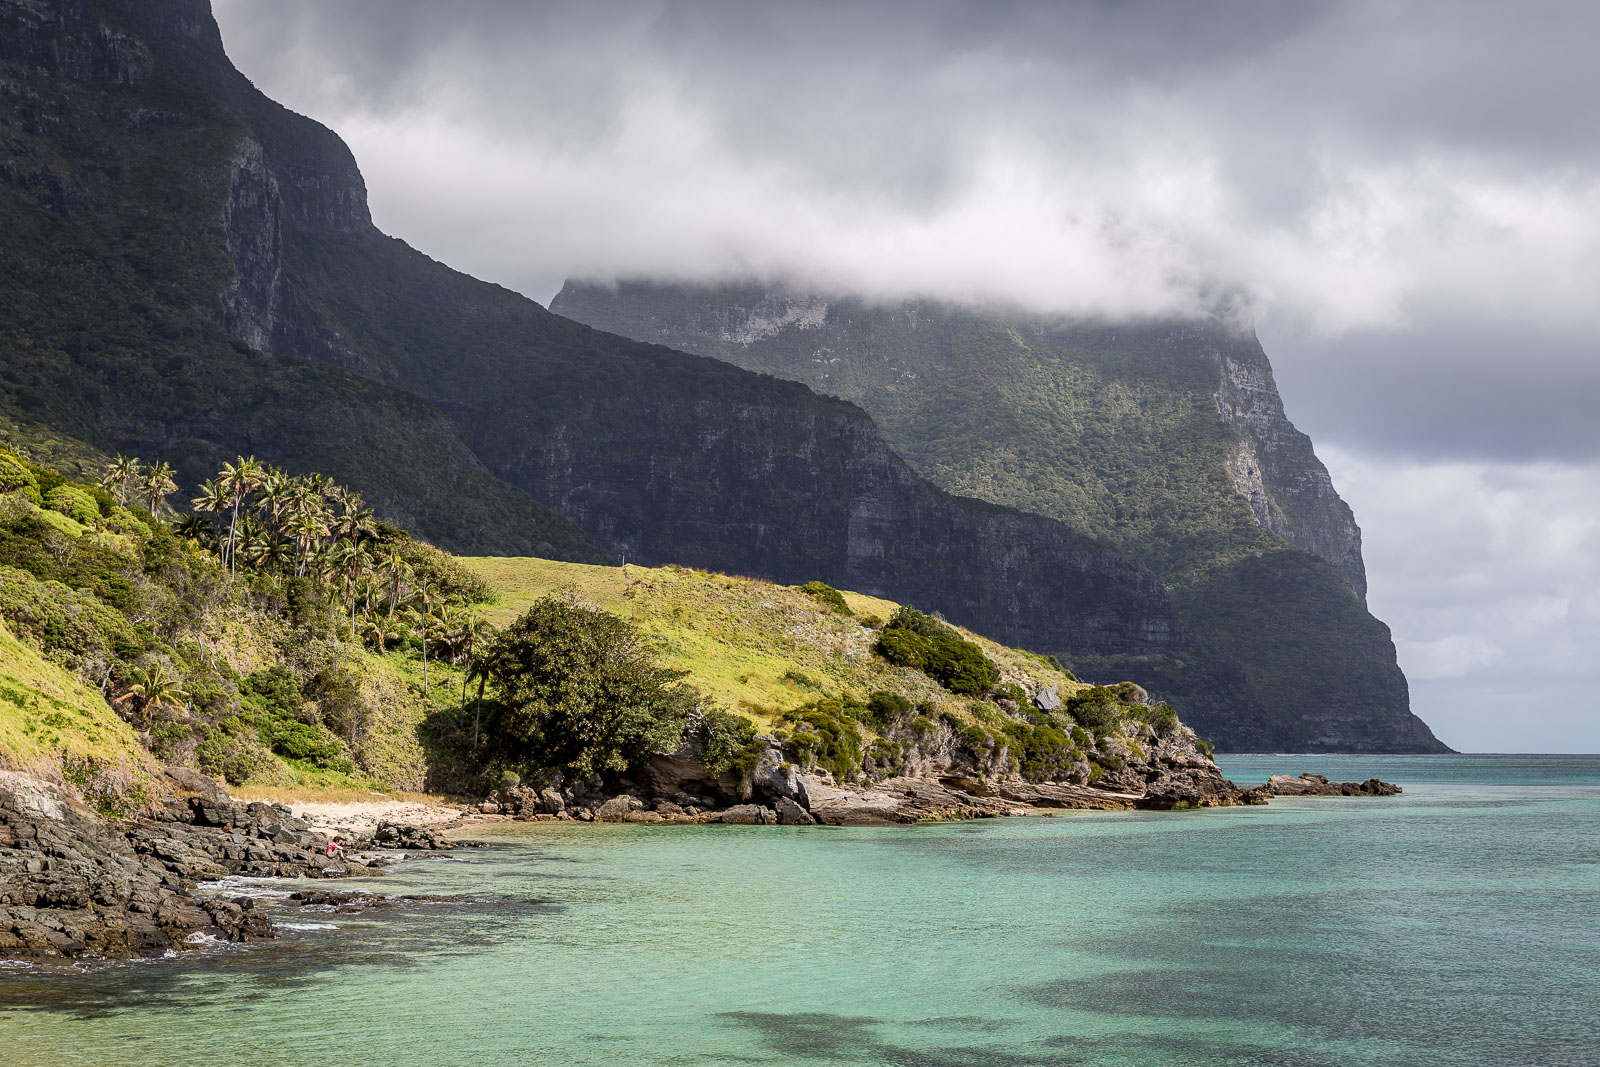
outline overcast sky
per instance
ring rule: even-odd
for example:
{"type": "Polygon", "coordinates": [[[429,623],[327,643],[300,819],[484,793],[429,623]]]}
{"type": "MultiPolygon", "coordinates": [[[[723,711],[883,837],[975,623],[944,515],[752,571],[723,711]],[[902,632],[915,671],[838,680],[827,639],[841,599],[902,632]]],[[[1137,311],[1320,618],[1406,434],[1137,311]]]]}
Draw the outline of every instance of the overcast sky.
{"type": "Polygon", "coordinates": [[[1592,3],[1340,2],[856,3],[525,3],[520,0],[215,0],[229,55],[266,93],[343,134],[364,169],[376,223],[440,260],[547,301],[567,276],[705,279],[756,272],[877,294],[1004,300],[1065,312],[1132,316],[1191,311],[1230,291],[1246,295],[1293,419],[1312,436],[1364,530],[1373,611],[1393,627],[1417,710],[1450,745],[1478,751],[1600,751],[1600,168],[1600,7],[1592,3]]]}

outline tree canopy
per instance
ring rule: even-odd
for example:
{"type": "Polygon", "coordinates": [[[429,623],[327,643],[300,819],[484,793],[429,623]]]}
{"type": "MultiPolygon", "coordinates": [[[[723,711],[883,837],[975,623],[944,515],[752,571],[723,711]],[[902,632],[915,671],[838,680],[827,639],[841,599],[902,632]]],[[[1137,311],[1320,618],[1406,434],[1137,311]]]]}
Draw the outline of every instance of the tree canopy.
{"type": "Polygon", "coordinates": [[[485,655],[486,670],[496,689],[499,705],[488,726],[490,737],[509,757],[580,776],[631,769],[655,752],[675,748],[701,696],[679,680],[686,674],[659,666],[632,625],[616,615],[547,597],[537,602],[498,636],[485,655]]]}

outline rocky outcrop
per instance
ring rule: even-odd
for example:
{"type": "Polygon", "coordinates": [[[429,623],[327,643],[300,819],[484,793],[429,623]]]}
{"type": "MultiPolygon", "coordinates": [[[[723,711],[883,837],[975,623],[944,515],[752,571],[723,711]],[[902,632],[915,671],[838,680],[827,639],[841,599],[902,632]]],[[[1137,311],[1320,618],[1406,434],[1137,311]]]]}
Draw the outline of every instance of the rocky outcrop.
{"type": "Polygon", "coordinates": [[[235,803],[208,781],[202,791],[166,799],[147,815],[127,820],[107,820],[82,807],[71,795],[48,784],[0,770],[0,958],[74,957],[91,954],[107,958],[162,956],[217,938],[233,941],[274,936],[271,924],[248,897],[229,898],[201,893],[199,885],[231,874],[321,878],[342,877],[363,865],[324,853],[327,839],[277,805],[235,803]]]}
{"type": "Polygon", "coordinates": [[[456,846],[441,830],[431,827],[385,821],[380,821],[370,838],[370,845],[377,848],[413,851],[448,851],[456,846]]]}
{"type": "Polygon", "coordinates": [[[1304,773],[1297,777],[1285,775],[1273,775],[1258,789],[1272,796],[1286,797],[1305,796],[1340,796],[1349,797],[1394,796],[1404,792],[1401,787],[1374,777],[1361,782],[1335,782],[1320,774],[1304,773]]]}

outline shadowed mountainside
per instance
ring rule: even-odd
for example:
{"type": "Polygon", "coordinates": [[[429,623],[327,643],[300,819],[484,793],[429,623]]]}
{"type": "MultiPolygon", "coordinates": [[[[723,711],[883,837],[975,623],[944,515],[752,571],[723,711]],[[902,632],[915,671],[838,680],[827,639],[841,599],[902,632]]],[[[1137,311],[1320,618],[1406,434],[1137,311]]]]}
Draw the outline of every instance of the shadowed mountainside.
{"type": "Polygon", "coordinates": [[[0,301],[6,312],[0,410],[106,450],[152,451],[171,458],[190,482],[235,452],[250,452],[294,470],[318,469],[364,492],[382,514],[453,550],[595,561],[624,556],[641,563],[678,562],[788,581],[815,578],[919,604],[1008,641],[1076,655],[1143,655],[1185,644],[1161,587],[1109,546],[1050,519],[944,493],[910,471],[856,406],[720,362],[604,334],[550,313],[525,297],[452,271],[372,227],[357,164],[334,133],[267,100],[228,62],[206,3],[189,0],[154,5],[118,0],[0,4],[0,62],[13,107],[4,115],[0,218],[7,230],[0,301]]]}
{"type": "Polygon", "coordinates": [[[606,330],[697,352],[805,383],[863,405],[882,426],[886,439],[921,473],[945,489],[1059,518],[1108,541],[1164,582],[1197,647],[1143,658],[1077,661],[1089,674],[1136,676],[1179,703],[1206,733],[1228,749],[1444,750],[1425,725],[1409,711],[1409,693],[1387,627],[1367,613],[1359,530],[1307,438],[1286,418],[1267,357],[1251,333],[1217,319],[1108,325],[916,301],[893,307],[758,284],[712,287],[626,282],[615,285],[568,283],[551,309],[606,330]]]}

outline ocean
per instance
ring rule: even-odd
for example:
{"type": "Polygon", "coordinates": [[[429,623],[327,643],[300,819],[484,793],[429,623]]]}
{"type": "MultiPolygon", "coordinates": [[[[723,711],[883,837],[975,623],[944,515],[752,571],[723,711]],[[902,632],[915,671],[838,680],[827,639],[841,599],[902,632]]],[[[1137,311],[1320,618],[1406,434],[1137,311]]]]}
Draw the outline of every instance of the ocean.
{"type": "MultiPolygon", "coordinates": [[[[72,1064],[627,1064],[1104,1065],[1535,1065],[1600,1065],[1600,756],[1235,756],[1218,760],[1236,782],[1258,782],[1271,772],[1318,771],[1338,780],[1379,776],[1405,786],[1403,797],[1275,799],[1270,806],[1177,813],[1092,813],[895,828],[827,828],[514,824],[495,830],[492,848],[402,862],[383,878],[322,887],[451,897],[348,914],[282,908],[277,942],[207,948],[174,960],[92,965],[64,973],[22,967],[0,970],[0,1067],[72,1064]]],[[[236,886],[271,897],[282,885],[236,886]]]]}

